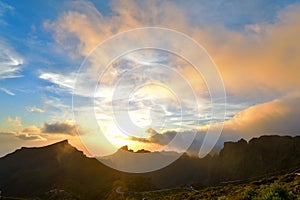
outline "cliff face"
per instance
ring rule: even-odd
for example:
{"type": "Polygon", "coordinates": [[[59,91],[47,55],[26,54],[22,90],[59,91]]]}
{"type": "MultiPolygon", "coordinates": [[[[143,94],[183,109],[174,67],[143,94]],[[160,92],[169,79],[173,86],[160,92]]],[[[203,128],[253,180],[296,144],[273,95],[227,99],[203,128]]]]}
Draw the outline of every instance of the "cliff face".
{"type": "Polygon", "coordinates": [[[229,179],[241,179],[260,175],[272,172],[279,172],[300,165],[300,137],[280,136],[261,136],[263,137],[251,139],[248,144],[245,140],[241,140],[235,143],[231,142],[226,142],[224,146],[219,155],[218,162],[222,169],[220,169],[225,175],[229,179]]]}
{"type": "MultiPolygon", "coordinates": [[[[38,148],[22,148],[4,157],[0,158],[0,189],[4,195],[10,196],[29,197],[43,197],[44,194],[54,189],[60,189],[75,195],[76,197],[84,199],[102,199],[114,191],[116,186],[126,185],[133,191],[167,187],[174,187],[196,183],[204,185],[217,185],[227,181],[238,180],[242,180],[276,172],[283,172],[300,165],[300,137],[261,136],[263,137],[253,139],[248,142],[241,140],[237,142],[226,142],[219,155],[212,156],[208,156],[202,159],[184,154],[177,160],[170,165],[164,168],[154,172],[142,174],[135,174],[123,173],[112,169],[106,166],[97,160],[92,158],[88,158],[81,152],[64,141],[44,147],[38,148]]],[[[129,152],[122,149],[106,159],[112,158],[130,161],[128,158],[124,158],[129,152]]],[[[164,152],[158,153],[160,158],[173,156],[173,153],[164,152]]],[[[148,156],[147,150],[136,153],[140,156],[148,156]]]]}

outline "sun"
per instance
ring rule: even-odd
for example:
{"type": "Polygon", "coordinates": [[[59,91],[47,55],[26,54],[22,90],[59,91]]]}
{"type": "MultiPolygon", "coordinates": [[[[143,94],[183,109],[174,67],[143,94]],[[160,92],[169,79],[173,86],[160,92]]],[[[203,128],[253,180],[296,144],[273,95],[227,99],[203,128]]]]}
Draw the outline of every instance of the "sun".
{"type": "Polygon", "coordinates": [[[111,144],[117,148],[119,148],[125,145],[129,145],[132,141],[131,141],[129,136],[123,133],[116,125],[112,123],[103,128],[104,129],[103,131],[104,135],[111,144]]]}
{"type": "Polygon", "coordinates": [[[132,136],[129,136],[125,134],[114,124],[109,124],[111,125],[106,126],[105,130],[103,130],[104,135],[111,144],[118,149],[126,145],[131,149],[135,151],[142,149],[144,149],[152,151],[157,151],[163,149],[163,146],[158,144],[149,143],[145,143],[137,141],[132,140],[132,136]]]}

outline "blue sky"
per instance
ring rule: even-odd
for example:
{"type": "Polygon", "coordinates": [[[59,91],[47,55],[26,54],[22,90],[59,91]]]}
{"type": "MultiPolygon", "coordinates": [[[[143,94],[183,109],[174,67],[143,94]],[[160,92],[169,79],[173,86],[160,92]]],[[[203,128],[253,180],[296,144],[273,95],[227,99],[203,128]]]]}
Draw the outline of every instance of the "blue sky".
{"type": "MultiPolygon", "coordinates": [[[[194,0],[184,1],[132,1],[124,2],[116,0],[110,1],[54,1],[44,2],[31,0],[27,1],[14,0],[10,1],[0,1],[0,80],[0,96],[1,102],[0,125],[0,133],[6,134],[0,143],[9,143],[14,140],[17,145],[7,145],[0,151],[0,155],[23,145],[43,145],[67,137],[73,139],[74,144],[80,146],[80,140],[75,138],[74,134],[69,132],[75,125],[72,116],[72,86],[77,71],[87,55],[97,44],[117,33],[134,28],[149,26],[156,26],[170,28],[185,33],[204,46],[219,68],[224,79],[228,100],[227,111],[228,128],[224,131],[229,139],[247,138],[261,134],[269,133],[271,129],[261,127],[256,130],[264,130],[259,133],[251,134],[248,129],[241,127],[241,134],[237,134],[233,131],[231,119],[237,119],[237,113],[246,112],[259,106],[269,104],[278,106],[291,105],[298,97],[298,80],[292,76],[298,72],[296,67],[299,42],[297,37],[299,25],[293,19],[297,14],[300,2],[295,0],[273,1],[269,0],[263,1],[258,0],[250,1],[198,1],[194,0]],[[57,131],[52,134],[45,132],[46,128],[45,123],[57,125],[57,131]],[[270,74],[273,78],[269,80],[257,73],[261,69],[264,74],[270,74]],[[259,57],[261,67],[253,67],[256,63],[252,62],[255,57],[259,57]],[[37,127],[38,132],[26,132],[26,127],[37,127]],[[274,49],[275,59],[268,54],[274,49]],[[22,140],[20,135],[26,135],[27,140],[22,140]],[[289,71],[285,70],[286,65],[291,65],[289,71]],[[20,121],[21,125],[15,125],[16,121],[20,121]],[[44,139],[39,141],[37,135],[44,139]],[[248,64],[243,62],[249,58],[248,64]],[[294,42],[288,41],[290,37],[294,42]]],[[[295,134],[291,128],[278,127],[285,134],[295,134]]],[[[173,129],[177,127],[169,126],[164,130],[173,129]]],[[[250,120],[242,118],[248,123],[255,123],[250,120]]],[[[181,72],[190,75],[186,70],[181,72]]],[[[297,112],[290,115],[297,116],[297,112]]]]}

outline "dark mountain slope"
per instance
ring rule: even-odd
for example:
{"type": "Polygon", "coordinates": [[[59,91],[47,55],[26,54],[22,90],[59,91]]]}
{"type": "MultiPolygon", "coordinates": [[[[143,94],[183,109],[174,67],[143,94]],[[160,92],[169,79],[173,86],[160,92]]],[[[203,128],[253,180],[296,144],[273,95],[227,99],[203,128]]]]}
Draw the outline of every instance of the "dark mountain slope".
{"type": "MultiPolygon", "coordinates": [[[[226,181],[243,180],[267,174],[281,173],[300,165],[300,137],[263,136],[263,137],[253,139],[248,142],[242,140],[235,142],[226,142],[219,155],[211,156],[207,156],[201,159],[184,154],[177,160],[170,165],[164,168],[154,172],[142,174],[132,174],[119,172],[108,167],[97,160],[92,158],[88,158],[81,152],[64,141],[49,146],[38,148],[22,148],[4,157],[0,158],[0,190],[7,196],[32,197],[42,197],[51,190],[56,189],[63,190],[68,193],[74,198],[85,199],[105,199],[115,193],[116,188],[121,186],[131,191],[153,190],[154,189],[183,186],[197,183],[199,185],[219,185],[226,181]]],[[[123,158],[125,154],[119,150],[114,154],[105,158],[106,159],[117,158],[125,160],[129,158],[123,158]]],[[[175,153],[163,152],[159,156],[170,156],[175,153]]],[[[141,155],[148,153],[144,150],[138,154],[141,155]]]]}
{"type": "Polygon", "coordinates": [[[270,173],[278,172],[300,165],[300,137],[280,136],[263,136],[259,138],[255,138],[251,139],[248,144],[245,140],[241,140],[235,143],[231,142],[225,142],[224,147],[219,154],[218,161],[219,171],[225,175],[219,177],[222,179],[243,179],[258,176],[263,174],[270,173]]]}
{"type": "Polygon", "coordinates": [[[84,154],[73,147],[66,141],[63,141],[52,145],[40,148],[22,148],[0,159],[0,187],[4,194],[18,196],[41,196],[46,192],[56,188],[75,193],[81,196],[88,196],[94,194],[90,197],[105,194],[103,190],[109,191],[112,183],[113,183],[118,172],[105,166],[95,159],[87,158],[84,154]]]}

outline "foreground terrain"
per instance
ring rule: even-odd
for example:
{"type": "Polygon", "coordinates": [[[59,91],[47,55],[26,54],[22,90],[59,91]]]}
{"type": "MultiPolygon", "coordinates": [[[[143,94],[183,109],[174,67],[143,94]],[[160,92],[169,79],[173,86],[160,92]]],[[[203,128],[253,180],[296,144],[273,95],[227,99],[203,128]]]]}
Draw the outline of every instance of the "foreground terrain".
{"type": "MultiPolygon", "coordinates": [[[[240,200],[296,200],[300,199],[300,171],[296,171],[288,174],[261,179],[244,184],[228,184],[221,186],[198,188],[196,189],[192,187],[181,187],[170,189],[157,190],[144,192],[122,192],[120,187],[115,188],[105,199],[128,200],[177,200],[188,199],[192,200],[201,199],[208,199],[225,200],[229,199],[240,200]]],[[[40,199],[75,199],[77,198],[63,191],[53,191],[53,193],[40,199]]],[[[3,197],[2,200],[34,200],[31,198],[3,197]]],[[[41,198],[33,198],[37,199],[41,198]]]]}
{"type": "MultiPolygon", "coordinates": [[[[201,189],[195,189],[188,191],[188,189],[172,189],[168,190],[147,192],[124,195],[125,199],[137,200],[141,199],[170,200],[175,200],[188,199],[192,200],[201,199],[232,200],[230,199],[239,200],[296,200],[300,199],[300,173],[291,173],[284,175],[278,176],[274,176],[269,178],[265,178],[245,184],[228,184],[223,186],[209,187],[201,189]]],[[[121,198],[116,196],[115,195],[115,199],[123,199],[121,198]]]]}

